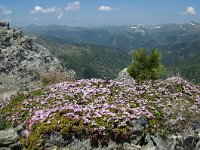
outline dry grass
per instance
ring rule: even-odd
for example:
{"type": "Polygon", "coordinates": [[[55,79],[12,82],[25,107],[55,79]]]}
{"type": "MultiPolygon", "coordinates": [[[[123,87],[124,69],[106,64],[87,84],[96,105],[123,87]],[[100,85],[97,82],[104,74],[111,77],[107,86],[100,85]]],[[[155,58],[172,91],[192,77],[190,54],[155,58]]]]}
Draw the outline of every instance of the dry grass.
{"type": "Polygon", "coordinates": [[[40,78],[41,78],[41,83],[42,81],[43,86],[45,86],[53,84],[62,82],[67,81],[74,81],[74,79],[72,77],[70,72],[67,72],[63,70],[54,70],[56,71],[46,72],[48,73],[43,73],[40,78]]]}

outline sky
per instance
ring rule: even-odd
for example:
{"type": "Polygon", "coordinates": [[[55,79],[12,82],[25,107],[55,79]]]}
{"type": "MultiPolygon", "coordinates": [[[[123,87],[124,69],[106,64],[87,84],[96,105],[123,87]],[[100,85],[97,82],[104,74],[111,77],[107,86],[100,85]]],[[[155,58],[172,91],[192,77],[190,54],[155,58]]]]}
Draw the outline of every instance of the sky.
{"type": "Polygon", "coordinates": [[[200,0],[0,0],[0,20],[8,21],[15,26],[24,26],[32,24],[45,25],[53,24],[73,26],[88,26],[111,25],[123,25],[140,24],[151,25],[171,23],[178,23],[176,24],[186,23],[191,21],[200,22],[200,0]]]}

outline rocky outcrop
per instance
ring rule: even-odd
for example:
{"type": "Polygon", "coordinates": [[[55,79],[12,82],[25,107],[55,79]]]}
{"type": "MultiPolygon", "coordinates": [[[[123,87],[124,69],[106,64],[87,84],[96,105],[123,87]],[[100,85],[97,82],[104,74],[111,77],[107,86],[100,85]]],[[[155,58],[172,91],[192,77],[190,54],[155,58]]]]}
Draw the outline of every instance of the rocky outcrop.
{"type": "Polygon", "coordinates": [[[23,130],[21,129],[23,129],[23,125],[21,125],[15,128],[12,128],[5,130],[0,131],[0,150],[22,150],[23,148],[22,142],[21,144],[20,141],[20,137],[23,130]]]}
{"type": "Polygon", "coordinates": [[[95,143],[89,139],[85,138],[77,138],[74,136],[62,136],[61,134],[57,133],[53,133],[48,136],[45,147],[48,150],[57,149],[55,150],[61,149],[65,150],[66,149],[75,150],[80,149],[89,150],[93,149],[94,150],[110,150],[114,149],[125,150],[200,150],[200,135],[199,137],[200,132],[192,131],[188,132],[188,135],[186,136],[180,133],[180,135],[171,135],[170,137],[166,138],[156,137],[155,135],[145,134],[145,127],[138,122],[133,123],[133,130],[130,137],[129,141],[118,141],[120,142],[112,141],[108,141],[110,142],[106,144],[108,145],[102,145],[97,143],[93,144],[95,143]]]}
{"type": "Polygon", "coordinates": [[[5,21],[0,21],[0,27],[5,27],[3,28],[8,27],[8,23],[4,22],[5,21]]]}
{"type": "Polygon", "coordinates": [[[127,70],[127,68],[124,68],[119,74],[116,80],[117,81],[122,82],[128,84],[135,85],[136,82],[135,81],[128,73],[127,70]]]}
{"type": "MultiPolygon", "coordinates": [[[[176,135],[172,135],[164,139],[160,137],[156,137],[155,135],[145,134],[145,127],[143,123],[141,125],[141,121],[133,122],[133,129],[129,139],[129,141],[110,141],[106,145],[102,145],[91,140],[84,135],[63,135],[58,132],[53,132],[46,135],[45,141],[45,149],[50,150],[54,149],[55,150],[79,150],[77,149],[84,150],[111,150],[115,149],[122,150],[200,150],[200,130],[192,130],[185,135],[183,134],[176,135]]],[[[18,127],[0,131],[0,150],[25,150],[26,148],[20,141],[20,137],[27,137],[29,134],[29,130],[25,129],[23,125],[19,125],[18,127]]]]}
{"type": "MultiPolygon", "coordinates": [[[[0,22],[0,99],[3,99],[8,96],[20,90],[25,90],[38,87],[41,85],[40,79],[40,75],[45,73],[63,69],[60,63],[57,58],[50,55],[49,51],[45,48],[41,46],[34,43],[32,39],[25,35],[23,33],[20,29],[14,28],[15,29],[10,28],[5,22],[0,22]]],[[[75,75],[72,71],[66,71],[69,77],[74,79],[75,75]]]]}

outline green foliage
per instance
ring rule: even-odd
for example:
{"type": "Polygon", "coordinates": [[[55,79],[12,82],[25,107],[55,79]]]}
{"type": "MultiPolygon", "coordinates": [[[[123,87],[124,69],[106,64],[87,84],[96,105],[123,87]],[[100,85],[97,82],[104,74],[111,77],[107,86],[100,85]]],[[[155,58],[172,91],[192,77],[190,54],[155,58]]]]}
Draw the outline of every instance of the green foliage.
{"type": "MultiPolygon", "coordinates": [[[[35,97],[39,97],[38,98],[44,95],[44,93],[41,89],[37,89],[37,90],[32,91],[29,93],[27,93],[27,95],[23,93],[18,93],[17,95],[13,95],[9,104],[7,104],[5,108],[0,109],[0,130],[6,129],[12,126],[16,126],[20,124],[18,123],[23,123],[30,115],[29,111],[20,109],[23,108],[24,104],[23,103],[25,99],[30,99],[35,97]],[[11,120],[6,119],[6,118],[10,118],[10,115],[18,114],[19,112],[23,112],[23,115],[19,117],[21,121],[19,122],[14,122],[11,120]]],[[[35,105],[37,105],[37,102],[35,102],[35,105]]]]}
{"type": "Polygon", "coordinates": [[[123,68],[128,65],[131,59],[127,52],[123,52],[119,49],[115,48],[96,45],[88,44],[78,44],[70,45],[65,43],[59,42],[58,38],[57,40],[53,38],[48,39],[44,38],[39,38],[37,42],[42,45],[46,47],[51,53],[59,59],[64,68],[73,70],[76,72],[77,78],[81,78],[88,79],[93,78],[114,79],[116,78],[118,74],[122,69],[123,68]]]}
{"type": "Polygon", "coordinates": [[[29,150],[43,149],[46,139],[48,139],[53,132],[58,132],[66,138],[77,137],[81,139],[85,139],[90,138],[92,142],[95,141],[99,142],[101,145],[106,144],[111,140],[118,142],[126,142],[131,139],[133,119],[137,119],[138,115],[143,115],[148,118],[145,133],[157,135],[166,138],[173,133],[178,133],[187,127],[187,123],[195,120],[199,120],[199,111],[200,106],[198,102],[198,95],[200,95],[199,85],[198,87],[180,78],[176,77],[173,79],[151,81],[145,81],[141,84],[136,84],[135,86],[131,86],[113,81],[95,79],[91,80],[80,80],[77,82],[72,83],[72,82],[49,86],[33,91],[20,93],[18,95],[11,97],[10,103],[3,103],[2,107],[0,110],[0,130],[9,127],[9,120],[13,122],[15,126],[25,122],[26,128],[30,130],[30,135],[26,138],[22,138],[21,141],[26,147],[29,150]],[[97,108],[86,109],[90,104],[97,108]],[[66,104],[74,107],[63,109],[66,104]],[[35,112],[39,110],[45,113],[41,113],[39,114],[35,112]],[[41,121],[37,117],[46,118],[41,121]],[[88,121],[85,120],[84,116],[88,116],[88,121]],[[130,115],[130,121],[126,120],[130,115]],[[109,113],[104,113],[106,112],[100,110],[105,110],[109,113]],[[97,116],[96,114],[102,114],[101,116],[97,116]],[[82,90],[89,89],[88,91],[84,91],[82,90]],[[87,92],[87,96],[83,94],[87,92]],[[48,117],[44,115],[48,113],[48,117]],[[92,91],[99,91],[97,92],[90,92],[92,91]],[[83,101],[83,96],[85,100],[83,101]]]}
{"type": "Polygon", "coordinates": [[[128,70],[129,75],[135,79],[138,80],[154,80],[159,79],[161,75],[162,75],[164,71],[164,67],[163,66],[160,62],[161,56],[160,52],[156,49],[152,51],[152,53],[148,55],[143,48],[133,52],[133,62],[129,65],[128,70]]]}
{"type": "Polygon", "coordinates": [[[11,127],[11,122],[7,121],[5,118],[0,116],[0,130],[4,130],[10,127],[11,127]]]}

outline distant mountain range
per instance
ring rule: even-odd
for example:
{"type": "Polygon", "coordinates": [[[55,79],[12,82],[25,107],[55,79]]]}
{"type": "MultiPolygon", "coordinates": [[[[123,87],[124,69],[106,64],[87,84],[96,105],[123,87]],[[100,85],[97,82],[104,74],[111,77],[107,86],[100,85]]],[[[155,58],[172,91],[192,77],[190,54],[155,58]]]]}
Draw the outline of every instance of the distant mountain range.
{"type": "MultiPolygon", "coordinates": [[[[178,72],[187,78],[200,82],[199,75],[200,77],[200,23],[194,22],[190,22],[183,24],[167,24],[152,26],[147,26],[140,24],[136,25],[118,26],[87,27],[73,27],[52,25],[46,26],[42,26],[32,25],[25,27],[23,27],[23,31],[29,35],[36,36],[38,41],[42,41],[44,45],[52,45],[48,43],[60,43],[56,46],[63,45],[73,45],[85,48],[89,45],[92,51],[97,47],[98,47],[95,53],[98,51],[103,49],[105,54],[108,57],[103,57],[98,61],[106,63],[105,59],[117,59],[121,62],[121,66],[116,65],[117,71],[121,67],[125,67],[130,61],[130,56],[128,53],[133,50],[143,47],[149,50],[156,48],[160,49],[163,54],[163,60],[162,60],[168,71],[170,70],[176,73],[178,72]],[[110,49],[110,54],[106,54],[105,50],[106,48],[110,49]],[[110,57],[110,55],[115,53],[117,53],[116,58],[110,57]]],[[[57,53],[61,52],[60,51],[50,48],[57,53]]],[[[115,71],[114,71],[112,76],[108,76],[112,77],[116,76],[115,71]]],[[[83,63],[86,57],[89,55],[84,55],[83,63]]],[[[86,67],[87,65],[86,61],[85,63],[86,67]]],[[[81,73],[80,76],[84,76],[81,73]]],[[[113,61],[113,66],[115,61],[113,61]]],[[[64,49],[67,50],[67,47],[64,49]]],[[[95,69],[100,71],[99,69],[95,69]]]]}

